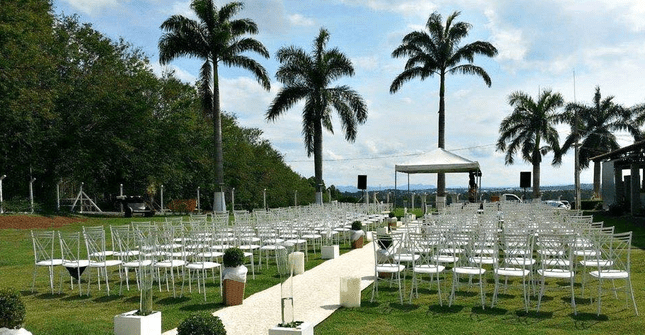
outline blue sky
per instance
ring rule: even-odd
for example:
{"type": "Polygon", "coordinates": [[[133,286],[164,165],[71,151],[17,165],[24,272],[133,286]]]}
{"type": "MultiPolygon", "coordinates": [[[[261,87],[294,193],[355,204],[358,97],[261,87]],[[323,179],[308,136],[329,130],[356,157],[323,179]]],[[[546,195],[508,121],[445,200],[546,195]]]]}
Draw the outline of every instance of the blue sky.
{"type": "MultiPolygon", "coordinates": [[[[595,86],[600,86],[603,96],[615,95],[615,101],[628,107],[645,102],[645,4],[640,0],[550,0],[534,1],[500,0],[249,0],[238,17],[252,18],[261,30],[255,37],[269,49],[272,57],[266,60],[253,54],[272,76],[271,92],[264,91],[248,72],[237,69],[220,68],[221,102],[223,110],[237,114],[241,126],[259,128],[295,171],[306,177],[313,176],[313,157],[307,158],[301,135],[301,106],[296,106],[275,122],[267,123],[263,115],[281,86],[273,77],[279,65],[273,56],[280,47],[292,45],[309,50],[321,27],[328,29],[331,36],[328,46],[337,47],[353,61],[356,76],[337,80],[336,85],[349,85],[360,93],[368,103],[369,112],[368,121],[359,128],[356,143],[345,142],[339,123],[334,122],[336,134],[324,133],[324,178],[327,185],[355,185],[358,174],[368,174],[368,187],[372,189],[394,184],[394,165],[412,160],[416,155],[433,150],[437,144],[438,77],[409,81],[395,94],[389,94],[389,87],[395,76],[403,70],[405,59],[392,59],[391,53],[400,43],[404,35],[414,30],[421,30],[432,12],[437,11],[445,17],[456,10],[461,11],[459,19],[473,25],[465,43],[481,40],[493,43],[500,50],[496,58],[476,58],[474,63],[485,68],[493,80],[489,89],[479,77],[456,75],[447,78],[446,107],[446,149],[480,163],[483,172],[482,187],[519,186],[519,171],[531,171],[531,166],[517,157],[515,165],[504,165],[504,154],[495,151],[500,121],[512,111],[506,100],[509,94],[519,90],[536,96],[540,90],[551,89],[562,94],[566,100],[591,104],[595,86]]],[[[54,0],[55,13],[78,14],[80,19],[113,39],[123,38],[146,53],[156,74],[171,68],[184,81],[194,84],[200,65],[198,60],[180,59],[163,68],[159,65],[157,44],[162,32],[159,27],[164,20],[175,14],[191,17],[190,1],[157,0],[54,0]]],[[[565,157],[562,166],[550,167],[548,156],[542,166],[541,185],[573,184],[573,153],[565,157]]],[[[466,186],[469,178],[465,175],[447,175],[448,187],[466,186]]],[[[411,175],[411,183],[436,184],[436,175],[411,175]]],[[[581,182],[592,183],[592,168],[582,171],[581,182]]],[[[621,145],[632,144],[631,138],[625,134],[618,134],[621,145]]],[[[561,143],[569,132],[565,127],[559,127],[561,143]]],[[[399,184],[407,178],[400,173],[399,184]]]]}

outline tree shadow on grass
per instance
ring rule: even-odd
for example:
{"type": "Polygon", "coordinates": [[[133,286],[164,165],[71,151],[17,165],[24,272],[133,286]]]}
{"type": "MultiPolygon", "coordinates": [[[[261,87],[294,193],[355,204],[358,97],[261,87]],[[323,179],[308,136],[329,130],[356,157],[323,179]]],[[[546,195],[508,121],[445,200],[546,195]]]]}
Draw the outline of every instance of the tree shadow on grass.
{"type": "Polygon", "coordinates": [[[520,317],[530,318],[532,319],[539,320],[552,319],[553,317],[553,312],[546,312],[542,311],[538,312],[531,312],[527,313],[523,310],[518,310],[520,311],[516,311],[516,315],[520,317]]]}
{"type": "Polygon", "coordinates": [[[20,293],[22,296],[35,296],[39,293],[35,291],[33,292],[29,290],[24,290],[20,291],[20,293]]]}
{"type": "Polygon", "coordinates": [[[417,309],[421,306],[413,304],[410,304],[390,303],[389,306],[390,308],[405,312],[409,312],[417,309]]]}
{"type": "Polygon", "coordinates": [[[471,312],[472,314],[481,315],[505,315],[508,311],[507,309],[499,308],[498,307],[488,308],[482,309],[481,306],[476,306],[474,307],[473,307],[471,312]]]}
{"type": "Polygon", "coordinates": [[[169,298],[164,298],[157,301],[155,302],[162,305],[171,305],[184,303],[191,300],[189,297],[175,297],[177,298],[171,297],[167,297],[169,298]]]}
{"type": "Polygon", "coordinates": [[[99,303],[110,302],[118,300],[122,298],[122,296],[116,295],[112,295],[108,296],[106,295],[104,296],[95,298],[94,301],[95,302],[99,303]]]}
{"type": "Polygon", "coordinates": [[[58,294],[46,293],[41,293],[43,294],[39,294],[35,295],[36,298],[44,300],[58,299],[65,295],[58,294]]]}
{"type": "Polygon", "coordinates": [[[89,295],[84,294],[80,296],[77,294],[73,294],[75,295],[70,295],[61,299],[63,301],[82,301],[87,300],[91,298],[89,295]]]}
{"type": "Polygon", "coordinates": [[[456,314],[461,312],[464,308],[464,306],[458,305],[456,305],[448,306],[448,304],[444,304],[443,306],[436,304],[429,306],[428,311],[425,315],[434,314],[456,314]]]}
{"type": "Polygon", "coordinates": [[[572,313],[569,315],[574,321],[576,330],[588,330],[600,323],[604,322],[609,320],[608,316],[603,314],[599,315],[599,316],[594,313],[579,313],[576,315],[572,313]]]}

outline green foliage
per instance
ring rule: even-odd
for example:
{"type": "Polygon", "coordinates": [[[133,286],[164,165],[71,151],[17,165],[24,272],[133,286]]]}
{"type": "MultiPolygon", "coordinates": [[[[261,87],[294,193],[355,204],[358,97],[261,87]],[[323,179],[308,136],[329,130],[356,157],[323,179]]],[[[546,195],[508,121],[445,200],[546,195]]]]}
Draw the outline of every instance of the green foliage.
{"type": "Polygon", "coordinates": [[[177,335],[225,335],[226,331],[220,318],[207,312],[201,312],[189,316],[177,327],[177,335]]]}
{"type": "Polygon", "coordinates": [[[240,249],[236,247],[232,247],[234,248],[228,248],[225,252],[223,256],[223,263],[224,267],[237,267],[244,264],[244,252],[240,249]]]}
{"type": "Polygon", "coordinates": [[[4,327],[11,329],[16,329],[21,328],[25,318],[26,312],[25,305],[21,299],[19,293],[13,289],[8,288],[0,290],[0,328],[4,327]]]}
{"type": "Polygon", "coordinates": [[[353,221],[351,225],[351,230],[358,231],[358,230],[362,230],[362,222],[358,220],[354,221],[353,221]]]}
{"type": "MultiPolygon", "coordinates": [[[[75,198],[82,182],[84,191],[104,210],[114,210],[115,198],[122,183],[126,195],[146,195],[159,201],[159,186],[164,184],[164,201],[195,198],[196,187],[202,187],[202,209],[208,210],[212,204],[212,193],[216,188],[213,159],[215,150],[213,118],[204,116],[199,91],[189,84],[183,83],[169,71],[158,78],[153,72],[145,54],[124,40],[113,41],[88,24],[81,23],[77,16],[52,16],[49,2],[37,0],[10,1],[0,7],[0,146],[0,173],[8,176],[3,181],[4,199],[24,199],[29,193],[27,180],[35,177],[34,194],[39,210],[50,212],[56,209],[56,185],[62,181],[61,198],[75,198]]],[[[314,202],[314,189],[284,163],[282,155],[273,149],[268,141],[261,139],[261,130],[242,128],[232,114],[222,114],[223,149],[226,169],[225,188],[237,188],[236,204],[246,209],[258,208],[263,202],[262,190],[267,188],[267,202],[270,207],[292,206],[296,189],[300,205],[314,202]]],[[[26,211],[23,200],[17,200],[16,207],[10,203],[4,208],[13,211],[26,211]]]]}

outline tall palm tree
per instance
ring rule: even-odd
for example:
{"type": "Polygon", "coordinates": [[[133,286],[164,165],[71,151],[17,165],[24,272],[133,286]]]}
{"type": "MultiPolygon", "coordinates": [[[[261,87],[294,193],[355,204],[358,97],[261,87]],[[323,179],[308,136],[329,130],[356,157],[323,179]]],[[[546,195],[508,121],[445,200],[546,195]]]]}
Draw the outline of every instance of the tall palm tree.
{"type": "MultiPolygon", "coordinates": [[[[610,96],[603,99],[600,92],[600,87],[596,87],[592,105],[573,103],[568,103],[562,116],[561,121],[571,126],[571,132],[567,137],[562,147],[562,154],[566,153],[578,141],[580,142],[579,157],[580,166],[583,170],[589,167],[590,158],[621,148],[613,132],[622,131],[627,131],[637,140],[640,136],[640,132],[635,124],[631,120],[634,112],[630,109],[617,104],[613,101],[614,97],[610,96]],[[578,132],[575,131],[575,115],[577,111],[578,117],[578,132]]],[[[598,198],[600,189],[600,164],[594,163],[594,195],[598,198]]]]}
{"type": "Polygon", "coordinates": [[[543,156],[550,152],[554,152],[553,165],[559,165],[561,161],[561,156],[558,133],[554,126],[562,118],[556,110],[564,105],[562,94],[554,93],[550,90],[545,90],[538,96],[538,100],[534,101],[532,97],[523,92],[515,92],[508,96],[509,103],[513,108],[513,113],[502,120],[499,129],[500,136],[497,143],[497,151],[506,152],[505,163],[509,165],[514,163],[514,155],[519,151],[524,161],[531,163],[533,168],[533,198],[538,199],[540,195],[540,165],[543,156]]]}
{"type": "Polygon", "coordinates": [[[346,140],[351,142],[355,141],[358,124],[363,124],[367,118],[367,107],[363,99],[358,93],[347,86],[341,86],[329,87],[333,81],[344,76],[354,76],[354,69],[352,63],[338,48],[326,49],[329,38],[329,32],[322,27],[318,36],[314,41],[314,48],[310,54],[300,48],[293,46],[280,48],[276,56],[281,64],[276,74],[276,79],[284,85],[272,102],[266,114],[266,120],[273,121],[299,101],[304,100],[304,108],[302,112],[302,131],[305,146],[308,156],[314,155],[316,190],[316,203],[322,203],[323,167],[323,127],[333,134],[332,119],[332,109],[335,109],[339,116],[346,140]]]}
{"type": "Polygon", "coordinates": [[[225,205],[223,193],[224,180],[220,101],[218,67],[220,63],[230,67],[240,67],[251,71],[258,81],[266,90],[270,90],[270,80],[265,68],[254,60],[243,54],[248,51],[257,53],[264,57],[269,59],[269,53],[262,43],[252,38],[243,37],[247,34],[258,34],[258,29],[256,23],[250,19],[233,19],[233,16],[243,9],[243,4],[239,2],[231,2],[218,9],[212,0],[193,0],[190,7],[198,17],[198,21],[179,15],[173,15],[162,23],[161,28],[164,32],[158,43],[161,65],[166,64],[178,57],[192,57],[203,60],[198,81],[198,87],[202,100],[203,109],[206,116],[212,119],[214,131],[214,156],[215,167],[214,172],[215,186],[221,188],[215,194],[215,211],[225,211],[225,205]]]}
{"type": "MultiPolygon", "coordinates": [[[[460,41],[467,36],[472,25],[465,22],[454,22],[460,12],[455,10],[446,20],[444,27],[441,15],[436,12],[431,14],[426,24],[427,31],[416,31],[409,33],[403,38],[402,43],[392,53],[392,58],[408,57],[404,71],[395,78],[390,87],[390,93],[396,93],[405,82],[417,77],[423,80],[434,75],[438,75],[440,82],[439,97],[438,148],[445,148],[445,79],[447,74],[456,74],[456,73],[479,76],[484,80],[487,86],[491,87],[491,79],[484,69],[473,64],[475,55],[481,55],[493,57],[499,52],[491,43],[478,41],[461,46],[460,41]]],[[[439,173],[437,179],[437,194],[441,196],[445,195],[445,174],[439,173]]]]}

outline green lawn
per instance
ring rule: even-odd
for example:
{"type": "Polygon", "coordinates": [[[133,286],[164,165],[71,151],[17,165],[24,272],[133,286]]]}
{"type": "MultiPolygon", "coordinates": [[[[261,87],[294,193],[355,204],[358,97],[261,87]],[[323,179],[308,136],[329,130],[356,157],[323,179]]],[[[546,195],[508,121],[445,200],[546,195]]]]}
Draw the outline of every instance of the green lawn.
{"type": "MultiPolygon", "coordinates": [[[[69,285],[69,276],[64,277],[62,294],[58,294],[58,272],[56,272],[55,283],[56,294],[51,295],[46,268],[38,268],[35,293],[30,292],[33,270],[33,249],[29,230],[1,229],[0,234],[0,288],[12,287],[20,291],[27,308],[25,328],[35,334],[113,334],[113,317],[118,314],[139,308],[139,297],[131,271],[131,288],[128,292],[123,284],[123,294],[119,295],[119,281],[116,272],[111,275],[111,293],[108,297],[105,290],[97,291],[95,272],[93,271],[91,295],[79,297],[77,286],[73,292],[69,285]]],[[[183,297],[173,298],[172,292],[166,292],[164,287],[161,293],[155,285],[153,309],[162,311],[163,331],[176,328],[183,319],[193,312],[200,311],[212,312],[224,307],[221,301],[218,283],[208,282],[207,287],[207,302],[204,302],[203,294],[198,293],[194,285],[192,294],[188,292],[187,283],[183,297]]],[[[281,282],[275,266],[260,270],[256,266],[256,279],[251,279],[250,268],[245,293],[245,297],[263,290],[281,282]]],[[[109,225],[125,224],[135,220],[149,221],[148,218],[127,219],[123,218],[89,218],[86,222],[69,225],[57,230],[70,231],[82,231],[82,226],[105,225],[107,235],[106,241],[110,242],[109,225]]],[[[306,268],[311,268],[321,263],[320,255],[310,253],[306,268]]],[[[341,253],[349,251],[350,245],[341,245],[341,253]]],[[[181,281],[177,281],[177,293],[181,288],[181,281]]],[[[275,307],[280,309],[278,300],[275,307]]]]}
{"type": "MultiPolygon", "coordinates": [[[[572,333],[595,334],[645,334],[645,318],[636,315],[619,292],[619,300],[609,294],[603,296],[602,315],[596,317],[596,304],[590,302],[589,295],[598,291],[587,291],[586,298],[577,298],[578,315],[574,315],[570,303],[570,294],[565,290],[546,291],[539,314],[536,310],[537,299],[532,297],[530,313],[524,313],[521,289],[510,290],[499,296],[498,303],[495,308],[490,308],[494,282],[490,274],[485,286],[487,303],[486,309],[482,310],[480,302],[478,288],[473,288],[457,296],[451,308],[446,302],[450,292],[450,275],[442,288],[444,299],[444,305],[440,307],[436,289],[429,290],[427,284],[424,289],[419,289],[419,297],[410,304],[408,299],[410,280],[407,280],[404,304],[399,304],[398,289],[381,285],[379,297],[370,303],[372,287],[370,286],[362,292],[361,308],[341,308],[314,329],[317,335],[332,334],[545,334],[567,334],[572,333]]],[[[633,230],[632,271],[632,281],[636,300],[641,313],[645,313],[645,233],[643,219],[611,218],[595,214],[595,221],[605,221],[605,225],[614,225],[617,232],[633,230]]],[[[580,287],[577,287],[576,294],[580,295],[580,287]]]]}
{"type": "MultiPolygon", "coordinates": [[[[520,290],[511,290],[501,295],[495,309],[489,308],[493,285],[489,277],[487,284],[487,307],[482,311],[475,288],[459,295],[451,308],[447,307],[447,300],[440,307],[435,289],[419,288],[420,297],[409,304],[407,297],[410,281],[406,282],[406,300],[400,305],[396,289],[381,285],[380,296],[370,304],[371,286],[364,290],[361,308],[341,308],[314,329],[316,334],[519,334],[562,334],[575,332],[591,334],[645,334],[645,320],[641,317],[636,317],[621,295],[618,300],[608,296],[603,300],[603,314],[597,318],[595,314],[596,305],[583,298],[578,299],[578,316],[573,315],[565,291],[547,291],[540,314],[535,312],[536,299],[532,299],[532,308],[528,314],[523,311],[520,290]]],[[[68,280],[63,285],[63,294],[50,294],[45,269],[39,269],[35,293],[30,292],[33,264],[33,253],[28,230],[5,229],[0,231],[0,288],[13,287],[20,291],[27,306],[26,328],[35,334],[112,334],[113,315],[138,308],[138,294],[135,288],[118,295],[118,279],[111,282],[112,294],[108,296],[93,283],[91,296],[78,297],[78,291],[70,291],[68,280]]],[[[218,284],[210,283],[207,302],[203,302],[203,296],[195,291],[180,298],[172,298],[172,292],[154,290],[154,308],[162,311],[163,331],[174,328],[192,312],[202,310],[212,312],[223,307],[219,294],[218,284]]],[[[617,231],[634,230],[632,260],[632,277],[637,304],[645,312],[645,232],[643,220],[609,218],[596,214],[596,221],[604,220],[606,225],[615,225],[617,231]]],[[[250,295],[279,283],[279,278],[273,266],[272,270],[256,270],[256,280],[248,279],[245,295],[250,295]]],[[[115,225],[127,223],[133,219],[113,218],[91,218],[86,222],[69,225],[59,230],[80,231],[83,225],[115,225]]],[[[306,266],[310,268],[321,263],[319,255],[311,256],[306,266]]],[[[443,292],[447,299],[450,287],[449,283],[444,283],[443,292]]],[[[343,245],[340,252],[348,252],[349,246],[343,245]]],[[[56,290],[59,284],[56,276],[56,290]]]]}

